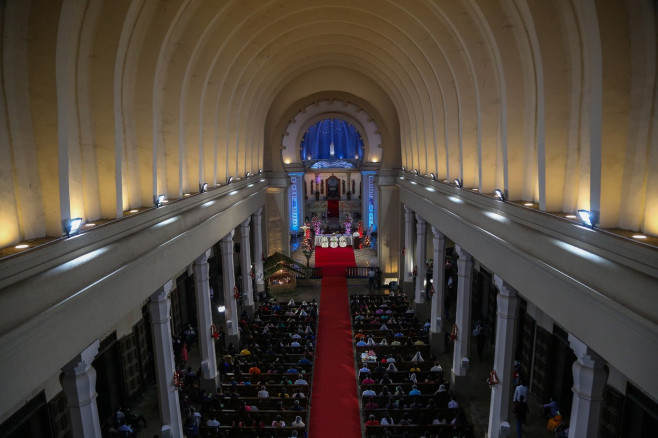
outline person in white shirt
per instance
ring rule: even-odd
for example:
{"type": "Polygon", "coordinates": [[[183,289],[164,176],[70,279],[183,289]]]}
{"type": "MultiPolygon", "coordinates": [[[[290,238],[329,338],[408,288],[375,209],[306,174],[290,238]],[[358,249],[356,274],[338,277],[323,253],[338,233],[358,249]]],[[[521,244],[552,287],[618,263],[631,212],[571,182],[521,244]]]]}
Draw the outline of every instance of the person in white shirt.
{"type": "Polygon", "coordinates": [[[300,374],[297,379],[296,381],[295,379],[294,385],[308,385],[308,382],[304,379],[302,375],[300,374]]]}
{"type": "Polygon", "coordinates": [[[260,391],[258,393],[258,397],[263,398],[268,398],[269,396],[269,392],[267,391],[265,386],[262,386],[260,391]]]}
{"type": "Polygon", "coordinates": [[[458,403],[452,396],[451,399],[448,403],[448,408],[450,409],[454,409],[458,408],[458,403]]]}
{"type": "Polygon", "coordinates": [[[207,426],[209,427],[213,427],[215,428],[220,426],[220,422],[214,418],[207,420],[207,426]]]}
{"type": "Polygon", "coordinates": [[[442,368],[438,362],[435,362],[434,366],[430,369],[430,371],[437,372],[441,372],[442,370],[442,368]]]}
{"type": "Polygon", "coordinates": [[[527,401],[527,394],[528,388],[523,384],[526,383],[522,381],[516,388],[515,391],[513,399],[514,402],[520,402],[520,397],[523,396],[525,401],[526,399],[527,401]]]}

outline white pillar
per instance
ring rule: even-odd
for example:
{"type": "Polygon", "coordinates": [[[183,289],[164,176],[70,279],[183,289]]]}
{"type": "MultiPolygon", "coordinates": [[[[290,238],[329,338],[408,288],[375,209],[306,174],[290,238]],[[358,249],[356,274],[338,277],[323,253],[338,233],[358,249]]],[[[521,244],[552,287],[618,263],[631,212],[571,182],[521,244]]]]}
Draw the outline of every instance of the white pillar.
{"type": "Polygon", "coordinates": [[[171,305],[169,294],[172,288],[172,281],[170,280],[150,297],[149,311],[151,315],[153,342],[156,370],[159,405],[162,423],[161,431],[163,436],[182,437],[182,425],[178,394],[173,382],[175,370],[174,356],[170,323],[171,317],[170,313],[171,305]]]}
{"type": "Polygon", "coordinates": [[[606,376],[604,368],[605,361],[595,352],[573,335],[569,334],[570,345],[577,358],[572,367],[574,384],[572,389],[573,393],[573,399],[569,427],[569,438],[597,438],[599,429],[603,392],[606,382],[606,376]]]}
{"type": "Polygon", "coordinates": [[[468,386],[469,346],[470,334],[472,269],[473,265],[472,256],[459,247],[455,246],[459,256],[457,263],[458,269],[457,300],[455,325],[457,325],[458,333],[457,338],[454,342],[452,377],[451,386],[455,392],[463,392],[466,396],[468,392],[468,386]]]}
{"type": "Polygon", "coordinates": [[[60,381],[67,399],[71,420],[72,431],[75,438],[82,438],[91,437],[102,438],[96,399],[97,395],[95,387],[96,383],[96,372],[92,365],[93,361],[99,350],[99,341],[96,340],[66,365],[62,369],[60,381]]]}
{"type": "Polygon", "coordinates": [[[417,214],[416,215],[417,225],[416,230],[417,236],[416,255],[417,273],[415,287],[415,301],[416,305],[424,303],[424,292],[425,288],[424,285],[426,274],[426,223],[424,219],[417,214]]]}
{"type": "Polygon", "coordinates": [[[404,266],[402,282],[405,283],[409,283],[413,281],[412,273],[413,271],[413,211],[406,206],[404,207],[405,213],[405,238],[403,247],[405,252],[404,259],[404,266]]]}
{"type": "Polygon", "coordinates": [[[196,294],[196,303],[201,359],[201,383],[202,387],[211,393],[216,392],[218,380],[217,363],[215,355],[215,348],[214,339],[211,335],[210,330],[211,324],[213,324],[209,281],[209,267],[208,260],[211,251],[207,250],[201,256],[197,258],[193,264],[196,294]]]}
{"type": "Polygon", "coordinates": [[[514,350],[514,333],[516,318],[516,311],[518,300],[516,291],[496,275],[494,281],[499,291],[497,298],[497,316],[496,329],[495,352],[493,368],[498,377],[499,383],[491,388],[491,396],[488,429],[488,437],[499,437],[501,421],[512,422],[509,414],[510,396],[513,390],[512,383],[512,374],[514,350]]]}
{"type": "Polygon", "coordinates": [[[248,307],[252,312],[253,310],[254,302],[252,280],[250,275],[251,271],[251,256],[250,233],[250,225],[251,217],[249,217],[240,225],[241,241],[241,245],[240,260],[242,276],[243,305],[248,307]]]}
{"type": "Polygon", "coordinates": [[[224,302],[226,308],[225,312],[227,335],[226,344],[233,342],[237,349],[239,340],[238,321],[238,314],[237,301],[234,296],[235,278],[234,276],[233,243],[234,230],[231,230],[220,242],[222,261],[223,282],[224,302]]]}
{"type": "Polygon", "coordinates": [[[264,255],[263,248],[263,241],[261,223],[262,225],[262,208],[260,208],[252,215],[253,219],[253,223],[254,231],[253,229],[254,241],[254,266],[257,291],[261,292],[265,290],[263,271],[263,259],[264,255]]]}
{"type": "Polygon", "coordinates": [[[431,299],[430,334],[430,340],[433,350],[437,355],[445,353],[445,337],[442,319],[444,312],[445,274],[445,248],[446,250],[445,236],[434,227],[432,225],[431,229],[433,234],[433,280],[434,295],[431,299]]]}

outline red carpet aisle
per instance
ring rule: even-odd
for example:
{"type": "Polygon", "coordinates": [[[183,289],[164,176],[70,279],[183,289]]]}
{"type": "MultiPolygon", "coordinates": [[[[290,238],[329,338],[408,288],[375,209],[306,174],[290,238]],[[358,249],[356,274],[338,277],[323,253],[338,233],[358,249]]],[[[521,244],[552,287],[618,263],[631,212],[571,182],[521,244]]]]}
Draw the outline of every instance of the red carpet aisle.
{"type": "Polygon", "coordinates": [[[314,370],[310,426],[309,433],[310,438],[361,438],[361,426],[357,393],[349,309],[347,294],[347,284],[344,267],[356,266],[352,248],[316,248],[316,267],[323,267],[323,273],[318,330],[318,339],[314,370]]]}

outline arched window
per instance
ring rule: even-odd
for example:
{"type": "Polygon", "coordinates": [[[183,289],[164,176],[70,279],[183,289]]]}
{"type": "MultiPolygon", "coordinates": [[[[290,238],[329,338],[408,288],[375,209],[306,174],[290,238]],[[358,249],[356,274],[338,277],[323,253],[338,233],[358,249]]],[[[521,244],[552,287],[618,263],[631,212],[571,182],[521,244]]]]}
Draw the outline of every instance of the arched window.
{"type": "Polygon", "coordinates": [[[331,159],[354,159],[358,160],[362,159],[363,153],[363,141],[360,134],[354,126],[344,120],[333,118],[327,118],[316,123],[307,130],[302,139],[301,146],[301,161],[331,159]]]}

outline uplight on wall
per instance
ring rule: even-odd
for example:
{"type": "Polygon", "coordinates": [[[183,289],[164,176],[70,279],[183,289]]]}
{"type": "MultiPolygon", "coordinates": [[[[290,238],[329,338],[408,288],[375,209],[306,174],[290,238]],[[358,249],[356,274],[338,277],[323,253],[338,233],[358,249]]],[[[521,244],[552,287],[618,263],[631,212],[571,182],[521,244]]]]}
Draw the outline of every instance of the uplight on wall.
{"type": "Polygon", "coordinates": [[[406,170],[405,166],[402,166],[401,169],[403,172],[406,172],[406,170]]]}
{"type": "Polygon", "coordinates": [[[579,217],[583,225],[588,226],[594,228],[596,225],[596,220],[595,215],[592,211],[582,209],[577,211],[579,217]]]}
{"type": "Polygon", "coordinates": [[[430,178],[434,181],[438,180],[437,179],[436,175],[434,173],[430,173],[430,178]]]}
{"type": "Polygon", "coordinates": [[[234,178],[232,177],[234,176],[231,176],[227,177],[227,184],[228,184],[232,183],[234,178]]]}
{"type": "Polygon", "coordinates": [[[504,192],[500,189],[495,189],[494,193],[497,199],[498,198],[500,201],[505,202],[506,202],[506,198],[504,192]]]}
{"type": "Polygon", "coordinates": [[[199,191],[200,193],[204,193],[208,191],[208,183],[202,183],[201,185],[200,183],[199,191]]]}
{"type": "Polygon", "coordinates": [[[164,194],[160,194],[158,195],[154,195],[154,205],[156,208],[161,207],[165,200],[165,196],[164,194]]]}
{"type": "Polygon", "coordinates": [[[458,188],[462,188],[463,186],[463,182],[459,179],[454,179],[454,182],[457,187],[458,188]]]}
{"type": "Polygon", "coordinates": [[[66,235],[68,237],[77,233],[79,230],[82,224],[82,219],[80,218],[72,218],[74,219],[69,219],[64,221],[64,232],[66,235]]]}
{"type": "Polygon", "coordinates": [[[245,177],[246,178],[247,178],[251,177],[251,173],[250,172],[246,172],[245,177]]]}

